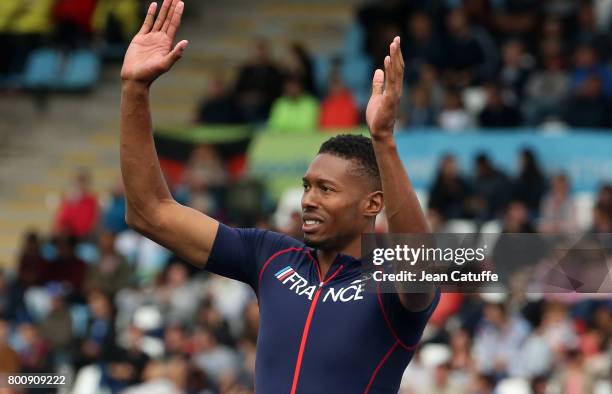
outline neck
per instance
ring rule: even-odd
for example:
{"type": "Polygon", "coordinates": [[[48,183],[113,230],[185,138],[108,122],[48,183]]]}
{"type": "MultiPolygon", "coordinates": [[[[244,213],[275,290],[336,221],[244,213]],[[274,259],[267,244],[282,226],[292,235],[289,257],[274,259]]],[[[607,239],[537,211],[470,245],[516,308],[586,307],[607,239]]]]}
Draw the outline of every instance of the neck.
{"type": "MultiPolygon", "coordinates": [[[[330,249],[323,250],[317,249],[317,255],[321,272],[322,279],[324,279],[336,258],[339,253],[343,254],[359,259],[361,256],[361,235],[357,236],[347,244],[342,247],[330,249]]],[[[372,231],[375,229],[373,227],[367,231],[372,231]]]]}

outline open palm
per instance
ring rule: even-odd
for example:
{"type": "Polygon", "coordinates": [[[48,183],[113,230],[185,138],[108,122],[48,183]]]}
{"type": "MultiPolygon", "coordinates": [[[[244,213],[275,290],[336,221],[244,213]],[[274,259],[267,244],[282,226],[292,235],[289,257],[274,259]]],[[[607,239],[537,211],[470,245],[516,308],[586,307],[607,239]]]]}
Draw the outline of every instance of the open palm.
{"type": "Polygon", "coordinates": [[[390,55],[386,56],[384,60],[384,67],[385,71],[378,69],[374,73],[372,85],[372,94],[366,109],[366,120],[369,127],[370,133],[374,139],[384,139],[392,136],[396,117],[402,92],[404,64],[400,47],[400,38],[396,37],[390,45],[390,55]]]}
{"type": "Polygon", "coordinates": [[[179,42],[173,49],[172,47],[181,19],[185,4],[179,0],[165,0],[156,19],[157,3],[152,3],[149,8],[145,20],[141,29],[133,39],[126,53],[121,74],[122,79],[150,84],[158,77],[170,69],[175,62],[180,58],[187,44],[185,40],[179,42]]]}

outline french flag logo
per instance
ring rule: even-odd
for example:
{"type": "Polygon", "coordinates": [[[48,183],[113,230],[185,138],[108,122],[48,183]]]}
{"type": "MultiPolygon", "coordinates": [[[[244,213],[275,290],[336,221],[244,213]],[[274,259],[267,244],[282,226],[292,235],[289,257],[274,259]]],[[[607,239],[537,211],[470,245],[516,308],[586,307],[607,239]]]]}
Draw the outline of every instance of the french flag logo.
{"type": "Polygon", "coordinates": [[[287,266],[276,273],[275,275],[279,281],[280,279],[281,283],[282,281],[294,273],[295,273],[295,270],[289,266],[287,266]]]}

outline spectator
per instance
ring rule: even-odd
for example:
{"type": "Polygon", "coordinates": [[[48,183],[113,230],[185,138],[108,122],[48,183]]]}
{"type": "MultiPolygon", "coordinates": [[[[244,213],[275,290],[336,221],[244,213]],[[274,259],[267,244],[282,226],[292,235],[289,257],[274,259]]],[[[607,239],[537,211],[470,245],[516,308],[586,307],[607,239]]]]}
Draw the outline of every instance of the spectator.
{"type": "Polygon", "coordinates": [[[38,232],[30,232],[26,234],[19,259],[18,268],[18,280],[23,292],[30,287],[40,285],[46,281],[49,269],[48,263],[41,254],[41,247],[38,232]]]}
{"type": "Polygon", "coordinates": [[[207,329],[201,328],[197,328],[194,334],[194,352],[191,360],[208,376],[217,382],[225,375],[236,376],[239,365],[237,355],[234,351],[227,347],[219,344],[213,333],[207,329]]]}
{"type": "Polygon", "coordinates": [[[50,262],[49,275],[46,276],[48,282],[57,282],[63,286],[72,301],[81,301],[83,293],[82,294],[87,268],[86,263],[76,256],[75,249],[77,242],[75,236],[59,235],[56,240],[57,257],[50,262]]]}
{"type": "Polygon", "coordinates": [[[107,45],[116,45],[122,48],[127,48],[126,46],[130,41],[132,36],[137,30],[139,26],[139,3],[135,0],[97,0],[92,22],[92,28],[98,35],[102,37],[107,45]]]}
{"type": "Polygon", "coordinates": [[[98,218],[98,202],[96,197],[90,190],[90,175],[87,170],[79,169],[76,174],[72,184],[64,195],[55,218],[54,228],[56,233],[66,233],[80,238],[84,238],[91,235],[95,228],[98,218]]]}
{"type": "Polygon", "coordinates": [[[17,350],[19,357],[22,373],[44,373],[50,370],[50,361],[48,358],[49,349],[36,326],[32,323],[28,322],[23,322],[17,328],[17,350]]]}
{"type": "Polygon", "coordinates": [[[510,40],[504,44],[502,51],[503,57],[502,59],[503,63],[500,72],[500,82],[502,90],[502,95],[505,102],[515,106],[522,100],[526,83],[533,69],[534,60],[530,55],[526,54],[522,43],[517,40],[510,40]]]}
{"type": "Polygon", "coordinates": [[[438,117],[438,125],[443,129],[450,132],[459,132],[473,127],[474,123],[471,115],[464,107],[462,99],[458,91],[451,90],[447,90],[444,97],[444,106],[438,117]]]}
{"type": "Polygon", "coordinates": [[[592,1],[580,1],[577,7],[576,20],[577,33],[575,37],[575,46],[585,43],[593,47],[596,52],[598,57],[605,60],[609,59],[610,45],[608,36],[598,28],[595,13],[594,5],[592,1]]]}
{"type": "Polygon", "coordinates": [[[445,220],[462,218],[466,216],[465,207],[464,205],[470,194],[470,190],[468,182],[460,175],[456,160],[452,155],[447,155],[442,158],[434,183],[429,192],[429,197],[428,208],[433,209],[440,213],[445,220]]]}
{"type": "Polygon", "coordinates": [[[260,38],[255,40],[251,48],[251,54],[250,59],[239,69],[235,90],[237,103],[240,108],[245,121],[259,123],[264,122],[267,118],[272,104],[277,97],[281,94],[282,86],[282,81],[281,72],[271,57],[268,42],[264,39],[260,38]]]}
{"type": "Polygon", "coordinates": [[[6,44],[3,48],[3,55],[0,59],[0,75],[5,74],[11,76],[20,75],[24,69],[29,54],[35,49],[41,45],[45,36],[49,34],[53,28],[52,8],[55,0],[24,1],[20,0],[3,0],[0,9],[0,30],[7,32],[4,37],[6,44]]]}
{"type": "Polygon", "coordinates": [[[143,332],[134,326],[130,326],[126,337],[127,344],[122,347],[114,347],[109,353],[107,357],[108,362],[103,368],[101,385],[108,388],[113,392],[119,392],[129,386],[134,385],[140,382],[142,373],[150,357],[140,349],[143,341],[143,332]]]}
{"type": "Polygon", "coordinates": [[[4,373],[8,374],[12,373],[16,373],[20,371],[21,367],[19,356],[15,350],[9,345],[10,327],[9,320],[6,320],[4,316],[0,315],[0,373],[4,373]]]}
{"type": "Polygon", "coordinates": [[[338,74],[333,74],[330,79],[328,95],[321,104],[321,110],[319,122],[320,127],[324,129],[355,128],[359,123],[359,119],[360,113],[354,98],[351,92],[344,84],[341,78],[338,74]]]}
{"type": "Polygon", "coordinates": [[[125,219],[126,210],[125,203],[125,198],[123,182],[121,180],[117,180],[112,188],[110,192],[110,200],[103,215],[102,224],[103,230],[116,234],[120,233],[128,229],[125,219]]]}
{"type": "Polygon", "coordinates": [[[218,339],[221,344],[228,346],[234,346],[235,344],[231,334],[229,325],[228,323],[221,314],[214,306],[211,299],[207,298],[201,305],[197,313],[197,323],[199,326],[211,331],[214,336],[218,339]]]}
{"type": "Polygon", "coordinates": [[[283,65],[283,70],[285,75],[290,75],[300,79],[305,91],[309,94],[316,97],[317,95],[314,79],[314,71],[311,56],[302,43],[292,43],[288,48],[288,52],[283,65]]]}
{"type": "Polygon", "coordinates": [[[48,345],[56,363],[70,361],[69,356],[73,339],[72,318],[64,297],[64,291],[61,286],[53,285],[48,285],[47,290],[48,294],[51,299],[51,307],[50,311],[39,324],[40,333],[42,337],[48,345]]]}
{"type": "Polygon", "coordinates": [[[415,128],[432,127],[435,123],[435,113],[430,101],[431,101],[427,90],[423,85],[416,85],[412,90],[410,96],[409,96],[407,105],[404,105],[404,123],[406,127],[415,128]]]}
{"type": "Polygon", "coordinates": [[[563,174],[559,174],[552,179],[550,192],[545,198],[542,204],[539,226],[539,231],[546,233],[570,233],[577,229],[576,214],[576,208],[570,193],[571,188],[567,176],[563,174]]]}
{"type": "Polygon", "coordinates": [[[305,92],[301,80],[295,76],[291,76],[286,79],[284,86],[284,94],[274,102],[268,123],[269,130],[288,132],[311,132],[316,130],[319,112],[319,105],[314,97],[305,92]]]}
{"type": "Polygon", "coordinates": [[[419,72],[422,66],[427,64],[439,67],[444,64],[444,47],[443,43],[436,34],[432,25],[432,21],[429,15],[423,12],[416,12],[407,19],[407,31],[409,31],[408,39],[402,42],[402,53],[404,57],[406,68],[406,78],[409,83],[415,83],[419,78],[419,72]]]}
{"type": "Polygon", "coordinates": [[[189,282],[187,267],[183,263],[174,262],[168,266],[165,274],[162,278],[163,282],[155,291],[155,296],[156,302],[168,322],[183,324],[187,324],[196,314],[201,292],[197,283],[189,282]],[[183,301],[187,299],[192,301],[188,303],[183,301]]]}
{"type": "Polygon", "coordinates": [[[486,154],[479,154],[476,158],[475,162],[476,166],[476,175],[473,183],[474,193],[474,198],[471,204],[477,218],[483,220],[489,220],[498,216],[505,208],[508,202],[510,185],[508,178],[503,172],[494,167],[486,154]]]}
{"type": "Polygon", "coordinates": [[[593,47],[587,44],[581,44],[576,50],[574,54],[574,68],[571,72],[571,89],[574,94],[579,93],[584,89],[586,81],[596,76],[600,82],[600,94],[607,98],[612,98],[612,74],[607,66],[601,62],[597,53],[593,47]]]}
{"type": "Polygon", "coordinates": [[[445,61],[446,72],[445,77],[450,86],[464,87],[471,84],[479,77],[478,68],[485,63],[485,53],[484,49],[473,34],[471,27],[462,9],[456,8],[448,14],[446,21],[447,29],[449,33],[448,46],[445,61]]]}
{"type": "Polygon", "coordinates": [[[233,95],[228,89],[221,77],[216,77],[211,80],[209,84],[207,97],[203,101],[199,108],[197,118],[197,122],[203,124],[232,124],[244,122],[241,111],[233,95]]]}
{"type": "Polygon", "coordinates": [[[77,370],[86,365],[107,359],[108,354],[114,350],[116,346],[115,340],[116,336],[115,330],[113,305],[110,299],[103,293],[99,291],[93,291],[88,294],[87,302],[91,315],[88,322],[85,335],[80,342],[75,364],[77,370]]]}
{"type": "Polygon", "coordinates": [[[543,54],[543,70],[534,72],[528,81],[525,88],[526,92],[527,100],[524,107],[527,112],[529,124],[539,124],[547,117],[560,115],[560,105],[569,93],[570,81],[566,71],[565,72],[563,59],[560,53],[561,49],[557,42],[552,41],[544,45],[543,54]]]}
{"type": "Polygon", "coordinates": [[[593,213],[592,226],[590,231],[593,233],[612,233],[612,212],[610,207],[600,202],[601,203],[597,203],[593,209],[593,213]]]}
{"type": "Polygon", "coordinates": [[[504,0],[506,1],[496,2],[497,6],[494,12],[494,26],[502,38],[517,36],[527,40],[533,38],[537,22],[537,14],[533,11],[539,8],[537,0],[504,0]]]}
{"type": "Polygon", "coordinates": [[[504,218],[504,223],[502,232],[507,233],[534,233],[535,229],[531,223],[525,204],[520,201],[510,201],[506,210],[504,218]]]}
{"type": "Polygon", "coordinates": [[[547,188],[547,181],[539,165],[534,152],[530,148],[525,148],[520,153],[519,161],[520,171],[512,186],[513,190],[512,194],[515,199],[524,203],[529,211],[530,218],[534,218],[539,216],[540,205],[547,188]]]}
{"type": "Polygon", "coordinates": [[[518,127],[521,123],[521,113],[514,105],[505,103],[498,86],[489,83],[485,88],[487,93],[486,104],[484,108],[478,116],[479,123],[481,127],[492,128],[501,128],[518,127]]]}
{"type": "Polygon", "coordinates": [[[92,29],[92,20],[96,5],[96,0],[57,0],[53,9],[53,14],[57,25],[56,38],[59,44],[69,49],[88,45],[91,39],[92,29]]]}
{"type": "Polygon", "coordinates": [[[85,287],[89,292],[94,289],[98,289],[112,297],[120,290],[128,286],[132,279],[132,269],[123,256],[119,255],[115,248],[115,236],[111,233],[106,232],[100,235],[98,242],[99,258],[96,264],[90,265],[87,272],[85,287]]]}
{"type": "Polygon", "coordinates": [[[475,335],[474,350],[474,356],[477,370],[482,373],[503,376],[510,364],[517,360],[520,353],[520,349],[530,333],[530,329],[528,324],[521,316],[511,314],[503,303],[487,303],[484,307],[484,319],[479,330],[475,335]]]}
{"type": "Polygon", "coordinates": [[[570,126],[578,128],[607,128],[611,125],[610,105],[609,101],[604,97],[602,89],[602,81],[595,73],[581,83],[576,89],[565,105],[564,114],[564,119],[570,126]]]}

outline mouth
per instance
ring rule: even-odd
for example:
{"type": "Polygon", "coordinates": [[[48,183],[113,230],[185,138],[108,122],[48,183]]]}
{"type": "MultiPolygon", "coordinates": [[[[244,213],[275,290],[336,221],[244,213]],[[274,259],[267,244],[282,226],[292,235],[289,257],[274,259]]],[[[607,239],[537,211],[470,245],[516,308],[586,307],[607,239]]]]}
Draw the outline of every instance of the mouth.
{"type": "Polygon", "coordinates": [[[308,218],[310,219],[305,219],[303,220],[302,231],[307,234],[317,232],[315,231],[319,230],[322,225],[322,221],[318,219],[308,218]]]}

